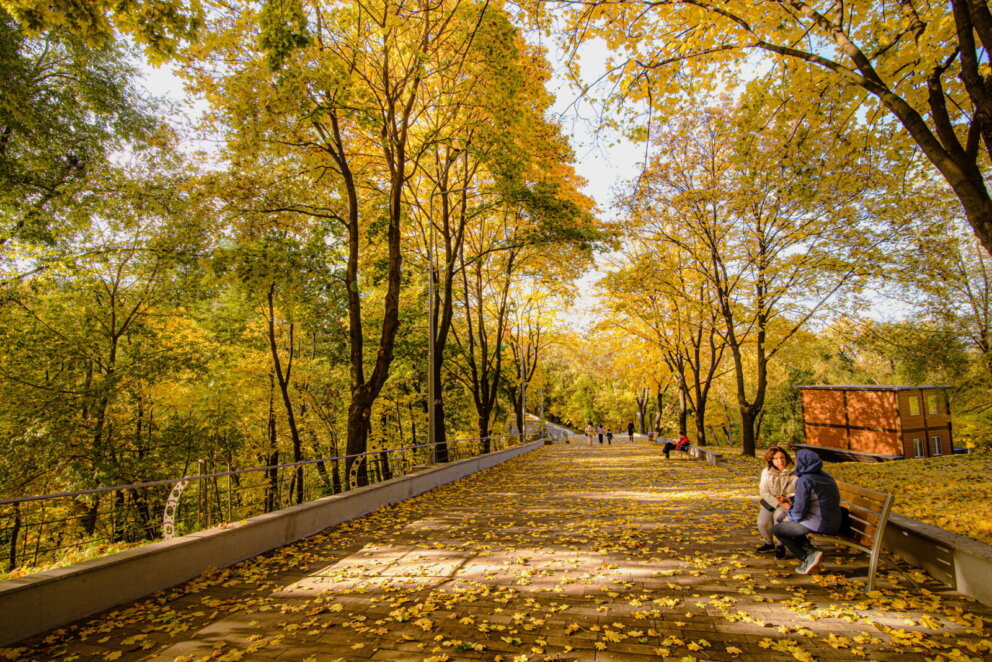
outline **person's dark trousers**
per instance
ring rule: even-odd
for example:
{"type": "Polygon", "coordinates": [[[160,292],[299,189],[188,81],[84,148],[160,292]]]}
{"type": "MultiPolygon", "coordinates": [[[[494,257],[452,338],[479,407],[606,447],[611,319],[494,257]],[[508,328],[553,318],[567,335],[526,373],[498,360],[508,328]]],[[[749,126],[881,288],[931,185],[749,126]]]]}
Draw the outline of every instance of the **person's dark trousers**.
{"type": "Polygon", "coordinates": [[[773,535],[780,540],[783,545],[800,561],[804,561],[812,553],[817,549],[809,542],[808,534],[811,531],[799,522],[784,521],[775,524],[772,529],[773,535]]]}
{"type": "Polygon", "coordinates": [[[674,444],[668,443],[666,443],[663,448],[663,452],[666,458],[666,459],[670,459],[670,451],[674,448],[674,444]]]}
{"type": "Polygon", "coordinates": [[[603,444],[603,440],[604,436],[603,434],[599,434],[598,436],[599,444],[603,444]]]}

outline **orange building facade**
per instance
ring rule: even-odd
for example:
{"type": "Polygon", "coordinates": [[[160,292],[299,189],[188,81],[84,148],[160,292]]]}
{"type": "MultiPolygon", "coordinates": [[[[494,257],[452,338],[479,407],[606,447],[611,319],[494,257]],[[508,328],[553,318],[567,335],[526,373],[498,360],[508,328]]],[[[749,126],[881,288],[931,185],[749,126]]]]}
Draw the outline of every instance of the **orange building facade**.
{"type": "Polygon", "coordinates": [[[845,385],[841,386],[797,386],[802,395],[804,438],[807,445],[890,458],[932,457],[953,454],[947,386],[873,386],[845,385]]]}

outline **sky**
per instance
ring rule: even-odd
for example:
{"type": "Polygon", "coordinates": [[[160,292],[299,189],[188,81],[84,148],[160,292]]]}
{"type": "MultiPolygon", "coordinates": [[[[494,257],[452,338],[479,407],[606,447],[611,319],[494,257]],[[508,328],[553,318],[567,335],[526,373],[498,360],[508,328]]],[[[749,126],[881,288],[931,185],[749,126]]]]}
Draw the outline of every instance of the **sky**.
{"type": "MultiPolygon", "coordinates": [[[[556,99],[551,112],[558,118],[563,131],[569,137],[576,156],[576,170],[588,181],[584,192],[595,200],[606,218],[612,218],[614,212],[611,205],[615,187],[637,175],[639,162],[643,160],[643,148],[621,137],[599,134],[593,124],[595,111],[564,75],[564,55],[561,50],[551,45],[543,44],[549,49],[548,57],[556,72],[549,86],[556,99]]],[[[598,41],[585,44],[580,50],[583,84],[592,84],[604,73],[607,54],[605,45],[598,41]]]]}
{"type": "MultiPolygon", "coordinates": [[[[576,172],[588,182],[582,191],[596,201],[600,216],[605,220],[614,220],[617,214],[613,202],[618,188],[638,175],[640,163],[644,160],[643,146],[635,144],[621,137],[597,133],[591,120],[596,111],[583,99],[579,90],[565,78],[561,50],[547,44],[550,59],[555,71],[550,87],[556,98],[552,113],[558,116],[563,133],[568,136],[575,153],[576,172]]],[[[572,309],[563,315],[563,320],[576,331],[589,329],[597,320],[595,283],[605,274],[595,267],[575,283],[576,299],[572,309]]],[[[604,72],[607,53],[603,43],[591,42],[582,47],[581,56],[583,83],[591,83],[597,80],[604,72]]],[[[596,255],[599,262],[608,256],[596,255]]]]}

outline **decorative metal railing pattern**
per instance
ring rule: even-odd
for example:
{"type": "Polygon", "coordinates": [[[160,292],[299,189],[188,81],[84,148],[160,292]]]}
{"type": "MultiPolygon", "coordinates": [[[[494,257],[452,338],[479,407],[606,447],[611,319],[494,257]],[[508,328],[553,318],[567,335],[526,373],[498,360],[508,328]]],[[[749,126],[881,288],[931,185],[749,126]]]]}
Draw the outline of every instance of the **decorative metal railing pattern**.
{"type": "MultiPolygon", "coordinates": [[[[101,549],[141,545],[239,521],[246,518],[397,477],[433,465],[440,444],[422,444],[359,454],[236,470],[218,461],[199,460],[197,475],[120,486],[0,500],[0,549],[8,572],[22,566],[32,568],[99,554],[101,549]]],[[[500,450],[539,438],[541,433],[452,440],[445,442],[449,462],[500,450]]]]}

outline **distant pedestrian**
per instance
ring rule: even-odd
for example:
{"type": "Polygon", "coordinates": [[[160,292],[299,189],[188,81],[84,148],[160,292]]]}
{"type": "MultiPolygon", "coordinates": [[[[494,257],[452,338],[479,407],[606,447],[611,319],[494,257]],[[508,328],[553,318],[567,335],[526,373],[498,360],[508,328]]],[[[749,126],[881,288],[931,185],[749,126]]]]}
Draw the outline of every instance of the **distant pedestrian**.
{"type": "Polygon", "coordinates": [[[634,438],[634,425],[632,421],[628,423],[626,428],[630,442],[633,442],[634,438]]]}
{"type": "Polygon", "coordinates": [[[597,428],[598,440],[600,445],[602,445],[604,440],[604,436],[606,432],[606,428],[601,424],[597,428]]]}
{"type": "Polygon", "coordinates": [[[594,427],[590,421],[584,430],[587,440],[590,445],[592,444],[593,437],[596,431],[594,427]]]}
{"type": "Polygon", "coordinates": [[[606,434],[608,445],[612,444],[613,435],[612,431],[608,430],[606,434]]]}

